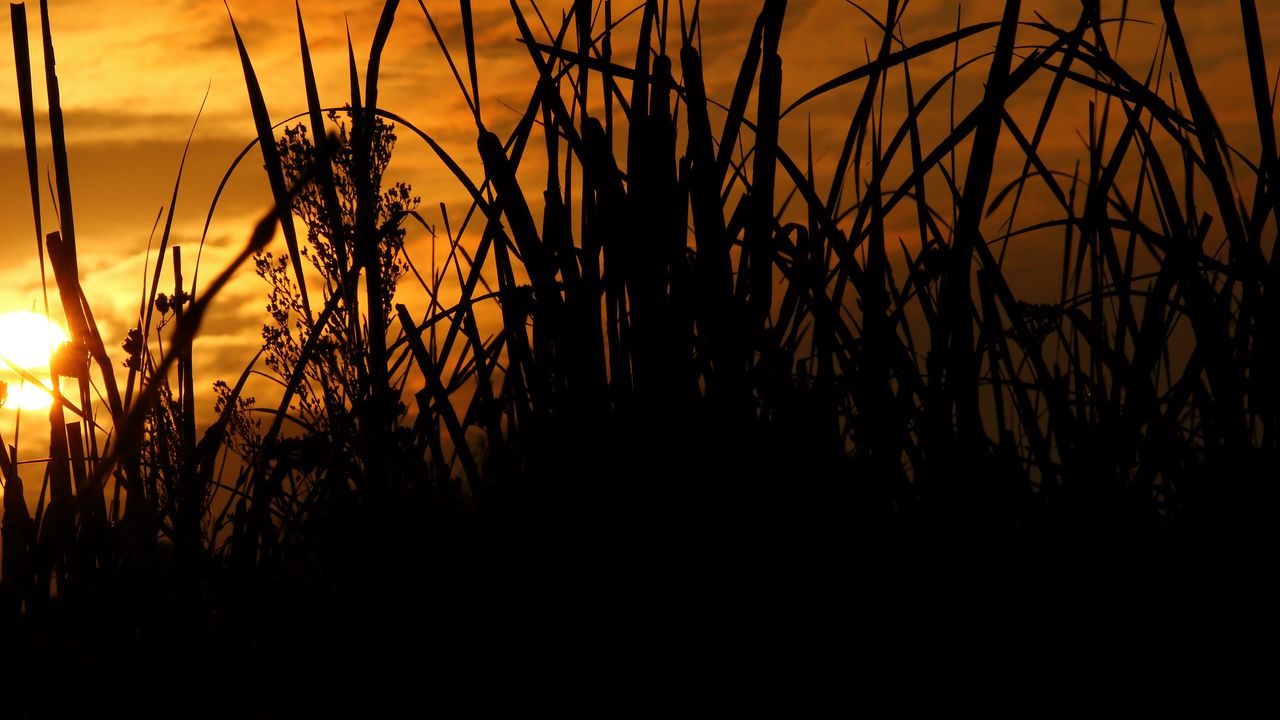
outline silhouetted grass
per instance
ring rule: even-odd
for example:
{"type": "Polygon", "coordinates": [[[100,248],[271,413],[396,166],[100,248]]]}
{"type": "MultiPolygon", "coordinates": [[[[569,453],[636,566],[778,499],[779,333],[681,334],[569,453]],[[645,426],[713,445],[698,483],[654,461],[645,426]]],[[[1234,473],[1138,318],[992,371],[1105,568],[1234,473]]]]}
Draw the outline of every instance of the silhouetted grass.
{"type": "MultiPolygon", "coordinates": [[[[904,46],[903,3],[889,0],[865,62],[784,104],[781,41],[788,3],[764,1],[726,106],[706,94],[697,5],[639,2],[626,12],[574,1],[555,25],[511,2],[513,22],[539,80],[506,138],[487,126],[470,3],[461,3],[463,54],[451,51],[425,3],[401,25],[434,36],[474,118],[479,176],[419,127],[378,105],[379,60],[399,4],[385,4],[362,83],[350,51],[349,136],[327,125],[298,8],[306,103],[304,126],[279,139],[242,37],[234,31],[274,205],[308,220],[305,242],[287,212],[269,214],[237,261],[206,288],[186,287],[175,247],[174,334],[161,358],[151,357],[152,315],[170,222],[144,302],[124,400],[76,277],[70,198],[47,19],[45,39],[61,229],[47,244],[73,340],[79,408],[91,408],[88,357],[98,363],[114,431],[63,419],[72,402],[55,403],[45,492],[33,518],[11,457],[0,458],[6,481],[4,587],[6,622],[59,602],[160,593],[193,642],[212,642],[216,622],[235,629],[210,657],[235,658],[253,641],[294,659],[321,645],[305,624],[338,615],[330,657],[371,658],[406,635],[445,649],[427,665],[464,663],[516,639],[547,640],[593,619],[612,629],[643,612],[627,639],[694,632],[703,603],[723,618],[786,606],[878,627],[880,617],[946,619],[947,589],[971,583],[994,597],[1021,587],[1043,609],[1075,606],[1078,588],[1190,577],[1237,581],[1273,557],[1277,449],[1277,158],[1266,51],[1253,0],[1240,2],[1259,158],[1229,146],[1203,93],[1172,2],[1162,2],[1163,36],[1146,78],[1135,78],[1115,59],[1104,29],[1125,27],[1087,2],[1072,29],[1020,18],[1021,3],[1006,3],[1003,17],[904,46]],[[263,433],[242,393],[257,356],[222,397],[218,416],[198,443],[190,359],[203,311],[235,269],[264,248],[278,220],[289,262],[259,264],[282,335],[264,335],[264,354],[283,391],[263,433]],[[381,187],[390,123],[426,144],[472,199],[457,229],[441,206],[448,246],[419,281],[427,307],[397,303],[396,282],[410,282],[402,226],[415,221],[436,236],[411,202],[381,187]],[[785,119],[860,82],[834,169],[823,183],[810,148],[785,147],[785,119]],[[1061,233],[1060,287],[1024,299],[1005,260],[1012,242],[1061,233]],[[1050,120],[1064,115],[1081,123],[1088,159],[1075,169],[1052,167],[1043,149],[1050,120]],[[1011,115],[1009,100],[1048,81],[1032,127],[1011,115]],[[911,64],[941,52],[951,69],[925,88],[911,64]],[[982,91],[957,109],[957,78],[982,71],[982,91]],[[1060,214],[1019,224],[1034,190],[1060,214]],[[931,147],[923,129],[945,101],[952,121],[931,147]],[[886,88],[901,88],[907,107],[895,126],[886,88]],[[173,543],[179,562],[169,584],[160,536],[173,543]],[[1093,93],[1085,114],[1061,99],[1071,90],[1093,93]],[[303,281],[306,256],[326,278],[320,289],[303,281]],[[1161,85],[1166,55],[1176,67],[1177,89],[1161,85]],[[961,59],[966,39],[991,49],[961,59]]],[[[34,148],[21,7],[13,9],[28,157],[34,148]]],[[[150,628],[150,599],[123,613],[122,626],[150,628]]],[[[255,693],[276,687],[261,677],[246,681],[255,693]]]]}

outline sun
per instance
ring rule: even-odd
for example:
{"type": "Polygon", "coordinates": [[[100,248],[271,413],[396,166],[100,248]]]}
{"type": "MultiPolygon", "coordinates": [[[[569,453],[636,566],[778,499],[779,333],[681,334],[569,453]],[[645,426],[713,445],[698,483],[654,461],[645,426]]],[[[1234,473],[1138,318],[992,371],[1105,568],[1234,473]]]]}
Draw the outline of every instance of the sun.
{"type": "Polygon", "coordinates": [[[48,408],[52,401],[50,394],[37,385],[23,380],[13,367],[19,368],[40,380],[47,387],[49,383],[49,365],[51,356],[58,346],[68,340],[66,332],[59,326],[41,314],[21,310],[0,315],[0,379],[7,383],[7,392],[3,404],[6,409],[20,408],[30,410],[48,408]]]}
{"type": "Polygon", "coordinates": [[[68,341],[68,336],[62,328],[43,315],[33,312],[17,311],[0,315],[0,357],[8,360],[12,365],[25,369],[47,369],[51,356],[59,345],[68,341]]]}
{"type": "Polygon", "coordinates": [[[19,380],[15,381],[10,380],[4,404],[4,409],[12,409],[19,408],[30,411],[48,409],[52,404],[52,398],[51,394],[39,386],[19,380]]]}

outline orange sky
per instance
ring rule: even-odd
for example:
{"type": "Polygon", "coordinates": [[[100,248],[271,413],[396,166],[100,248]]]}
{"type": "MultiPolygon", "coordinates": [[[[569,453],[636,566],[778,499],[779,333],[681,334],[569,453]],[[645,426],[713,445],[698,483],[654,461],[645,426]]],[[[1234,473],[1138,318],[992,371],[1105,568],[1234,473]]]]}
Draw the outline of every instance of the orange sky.
{"type": "MultiPolygon", "coordinates": [[[[215,187],[237,152],[254,136],[239,63],[226,10],[220,0],[134,0],[125,3],[49,0],[69,147],[84,286],[110,348],[117,350],[139,301],[148,238],[157,213],[168,201],[183,144],[208,86],[208,104],[196,133],[177,208],[175,235],[190,263],[215,187]]],[[[473,127],[416,2],[403,2],[382,64],[381,104],[432,134],[470,168],[476,168],[473,127]]],[[[879,40],[872,24],[842,0],[792,0],[783,42],[784,105],[820,82],[858,65],[879,40]]],[[[0,311],[29,308],[38,295],[38,280],[11,52],[0,59],[0,187],[0,233],[6,281],[0,284],[0,311]]],[[[1254,136],[1242,67],[1238,8],[1232,3],[1183,1],[1178,4],[1204,84],[1230,139],[1254,136]]],[[[293,0],[232,0],[230,4],[258,71],[274,120],[304,111],[293,0]]],[[[480,42],[480,81],[486,121],[497,131],[509,126],[516,115],[502,104],[524,107],[533,69],[517,35],[506,0],[475,0],[476,24],[480,42]]],[[[249,270],[219,301],[197,345],[197,383],[204,393],[216,378],[233,379],[258,346],[266,288],[249,270]]],[[[383,3],[379,0],[305,0],[302,6],[325,104],[342,104],[347,91],[345,23],[349,25],[361,68],[383,3]]],[[[757,4],[735,0],[703,0],[703,42],[711,95],[727,100],[757,4]]],[[[201,272],[206,279],[243,243],[249,224],[270,205],[256,156],[242,166],[214,218],[201,272]]],[[[782,141],[798,158],[804,155],[804,136],[811,124],[817,153],[835,154],[860,84],[788,116],[782,141]]],[[[390,178],[408,180],[422,197],[426,217],[438,223],[437,204],[444,200],[459,217],[466,206],[425,147],[403,134],[390,178]]],[[[1130,1],[1131,15],[1153,21],[1149,27],[1130,25],[1120,54],[1134,73],[1142,71],[1150,60],[1160,21],[1157,0],[1130,1]]],[[[953,0],[914,0],[904,19],[908,43],[945,33],[955,25],[958,3],[953,0]]],[[[1067,170],[1082,153],[1086,94],[1070,99],[1080,111],[1058,112],[1048,144],[1067,170]]],[[[1079,5],[1063,0],[1027,0],[1022,19],[1034,20],[1036,11],[1063,27],[1073,24],[1079,5]]],[[[1280,49],[1280,4],[1265,0],[1258,3],[1268,47],[1280,49]]],[[[998,19],[1003,1],[979,0],[964,3],[964,22],[998,19]]],[[[912,67],[922,87],[950,67],[950,50],[912,67]]],[[[459,37],[456,2],[428,2],[450,39],[459,37]]],[[[40,68],[38,2],[28,6],[34,66],[40,68]]],[[[417,262],[425,263],[422,232],[412,230],[407,243],[417,262]]],[[[1032,251],[1014,260],[1033,278],[1042,255],[1032,251]]],[[[962,57],[991,47],[994,34],[967,41],[962,57]]],[[[1019,101],[1034,112],[1043,95],[1031,87],[1019,101]]],[[[536,3],[548,17],[558,16],[568,1],[536,3]]],[[[969,93],[980,87],[983,70],[974,70],[966,78],[969,93]]],[[[46,191],[44,201],[46,231],[55,225],[46,191]]],[[[1119,12],[1119,0],[1103,0],[1104,14],[1119,12]]],[[[43,81],[37,76],[37,109],[45,106],[43,81]]],[[[873,11],[883,11],[884,1],[863,4],[873,11]]],[[[1044,39],[1027,32],[1026,42],[1044,39]]]]}

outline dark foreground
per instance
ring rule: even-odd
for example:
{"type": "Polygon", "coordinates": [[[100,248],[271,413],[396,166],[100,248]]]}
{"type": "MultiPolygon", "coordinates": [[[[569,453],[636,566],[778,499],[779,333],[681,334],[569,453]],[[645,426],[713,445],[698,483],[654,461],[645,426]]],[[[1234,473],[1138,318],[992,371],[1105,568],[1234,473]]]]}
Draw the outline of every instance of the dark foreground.
{"type": "Polygon", "coordinates": [[[634,514],[587,540],[559,529],[513,537],[489,532],[479,513],[462,513],[446,538],[378,531],[369,526],[323,551],[322,571],[292,578],[287,567],[241,574],[224,566],[181,567],[180,563],[112,575],[28,609],[16,626],[4,627],[2,718],[116,715],[120,717],[381,717],[405,707],[414,715],[457,706],[575,704],[600,695],[618,709],[655,701],[669,693],[693,691],[726,702],[807,687],[792,703],[805,704],[834,691],[850,709],[884,696],[914,703],[953,683],[1036,691],[1049,708],[1107,687],[1168,699],[1227,680],[1237,689],[1224,702],[1237,702],[1265,671],[1248,650],[1274,635],[1274,527],[1267,508],[1141,533],[1099,517],[1064,516],[1048,506],[1002,533],[980,528],[970,516],[922,510],[825,525],[813,514],[787,521],[785,507],[756,505],[688,521],[644,526],[634,514]]]}

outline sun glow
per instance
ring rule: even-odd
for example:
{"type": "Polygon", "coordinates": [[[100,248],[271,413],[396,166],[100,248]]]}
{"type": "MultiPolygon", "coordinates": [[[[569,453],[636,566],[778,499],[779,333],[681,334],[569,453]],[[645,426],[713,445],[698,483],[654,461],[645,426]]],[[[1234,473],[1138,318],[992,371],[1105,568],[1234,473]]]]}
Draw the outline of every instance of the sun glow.
{"type": "Polygon", "coordinates": [[[47,368],[51,357],[58,345],[69,341],[66,332],[59,326],[41,314],[24,311],[18,311],[0,315],[0,355],[14,365],[24,369],[47,368]]]}
{"type": "Polygon", "coordinates": [[[44,389],[31,383],[18,382],[9,385],[7,397],[4,404],[4,408],[21,408],[25,410],[35,410],[46,409],[52,405],[52,395],[44,389]]]}
{"type": "Polygon", "coordinates": [[[23,311],[17,311],[0,315],[0,378],[8,384],[7,397],[4,402],[4,408],[42,409],[50,406],[52,398],[44,389],[30,382],[25,382],[13,368],[18,367],[36,377],[47,386],[49,382],[48,371],[51,356],[58,346],[68,340],[66,332],[59,326],[41,314],[23,311]]]}

